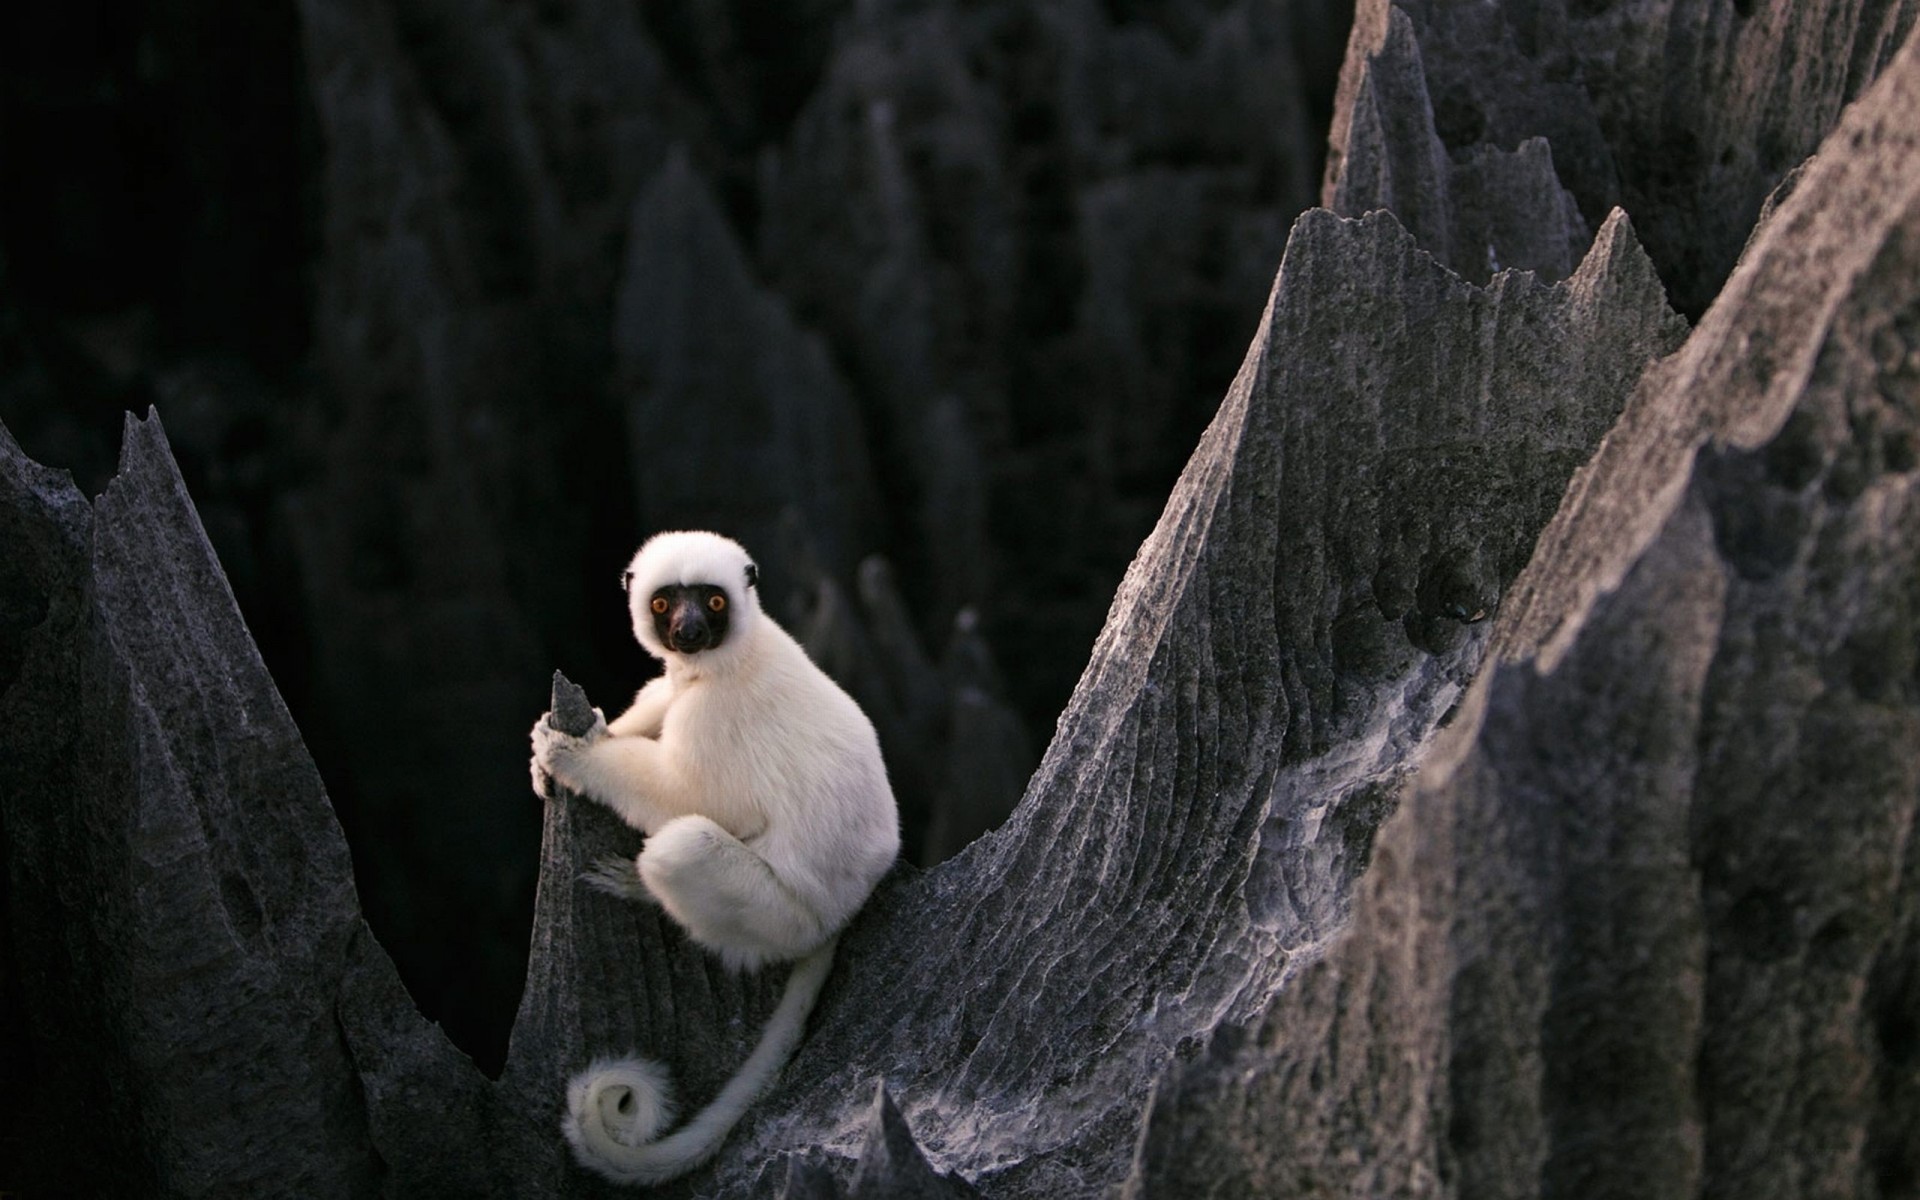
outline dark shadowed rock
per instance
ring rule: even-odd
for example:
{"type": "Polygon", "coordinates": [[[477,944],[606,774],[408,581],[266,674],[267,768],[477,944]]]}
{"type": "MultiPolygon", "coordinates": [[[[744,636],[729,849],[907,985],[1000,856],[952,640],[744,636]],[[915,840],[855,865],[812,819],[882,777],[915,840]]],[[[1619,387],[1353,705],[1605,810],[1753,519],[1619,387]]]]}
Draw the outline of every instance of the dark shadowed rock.
{"type": "MultiPolygon", "coordinates": [[[[564,365],[582,295],[611,286],[604,236],[618,231],[618,210],[569,194],[560,177],[580,152],[609,150],[597,121],[574,122],[570,142],[552,146],[536,120],[539,76],[500,8],[487,0],[450,6],[398,0],[308,0],[300,5],[319,156],[312,398],[298,432],[315,469],[278,496],[274,537],[287,544],[298,607],[315,618],[309,647],[317,738],[344,767],[342,808],[368,880],[368,912],[397,948],[428,1011],[458,1022],[463,1041],[500,1053],[521,961],[503,950],[523,937],[534,817],[514,769],[541,695],[502,673],[537,682],[551,665],[526,588],[581,597],[577,575],[552,564],[581,561],[587,523],[564,494],[603,473],[606,439],[585,439],[568,472],[525,466],[553,458],[557,434],[597,414],[552,398],[586,391],[579,365],[564,365]],[[539,527],[543,550],[532,554],[509,533],[524,523],[539,527]]],[[[621,64],[629,104],[648,103],[659,72],[609,14],[598,22],[597,54],[621,64]]],[[[664,153],[661,135],[630,122],[620,131],[628,145],[599,168],[630,176],[633,155],[664,153]]],[[[541,50],[568,39],[566,30],[544,22],[524,36],[541,50]]]]}
{"type": "Polygon", "coordinates": [[[1401,8],[1391,7],[1381,43],[1356,68],[1336,172],[1329,172],[1326,202],[1334,211],[1355,217],[1379,207],[1393,211],[1427,249],[1467,278],[1482,282],[1506,267],[1534,271],[1548,281],[1564,278],[1581,259],[1591,235],[1575,201],[1554,171],[1552,150],[1544,137],[1529,137],[1512,150],[1484,142],[1452,148],[1436,132],[1434,107],[1412,21],[1401,8]]]}
{"type": "MultiPolygon", "coordinates": [[[[8,90],[9,162],[22,170],[0,230],[0,416],[39,461],[71,465],[91,491],[112,474],[121,411],[158,402],[204,521],[355,845],[364,905],[421,1003],[491,1070],[503,1056],[531,902],[536,828],[515,763],[547,669],[559,663],[611,707],[646,673],[608,596],[621,559],[660,525],[721,526],[776,563],[786,548],[765,519],[798,501],[840,589],[868,554],[886,554],[919,640],[935,649],[963,607],[1016,670],[1002,696],[1036,747],[1066,698],[1116,582],[1236,366],[1294,215],[1310,201],[1349,2],[1117,5],[545,0],[302,0],[233,17],[164,2],[98,29],[86,9],[25,9],[0,55],[8,90]]],[[[949,769],[943,710],[918,754],[888,746],[925,806],[949,769]]],[[[1000,762],[986,813],[1011,803],[1000,762]]]]}
{"type": "Polygon", "coordinates": [[[928,1163],[883,1082],[876,1086],[869,1131],[855,1168],[848,1200],[964,1200],[981,1194],[954,1175],[937,1172],[928,1163]]]}
{"type": "Polygon", "coordinates": [[[876,504],[866,443],[852,395],[835,370],[819,337],[799,329],[781,300],[759,288],[712,195],[683,152],[675,152],[642,191],[632,215],[613,331],[642,526],[647,529],[716,528],[753,549],[770,579],[790,578],[796,566],[779,534],[789,508],[802,518],[821,566],[837,578],[849,577],[861,554],[875,542],[876,504]]]}
{"type": "MultiPolygon", "coordinates": [[[[1920,1176],[1911,1130],[1920,1125],[1920,647],[1920,40],[1883,54],[1905,6],[1869,6],[1816,55],[1787,11],[1703,5],[1709,48],[1669,35],[1662,72],[1748,53],[1812,96],[1873,89],[1775,200],[1733,278],[1690,338],[1623,215],[1609,215],[1564,281],[1502,271],[1479,287],[1443,267],[1391,215],[1301,217],[1240,372],[1114,600],[1092,661],[1012,819],[933,871],[896,870],[849,929],[800,1052],[711,1163],[660,1196],[1904,1195],[1920,1176]]],[[[506,1070],[492,1085],[417,1011],[359,915],[347,854],[317,776],[246,631],[154,420],[129,423],[120,474],[94,505],[0,436],[0,829],[6,1149],[29,1191],[111,1194],[628,1195],[576,1169],[557,1130],[566,1079],[597,1053],[662,1057],[689,1107],[710,1097],[753,1045],[785,975],[728,976],[655,910],[583,886],[581,873],[641,842],[599,805],[514,792],[544,822],[534,929],[506,1070]]],[[[1000,686],[991,655],[962,637],[935,668],[886,569],[873,567],[856,594],[820,585],[814,646],[842,647],[867,687],[916,721],[944,708],[955,777],[967,767],[955,698],[1000,686]]],[[[1430,97],[1458,95],[1432,47],[1484,41],[1489,128],[1585,75],[1534,71],[1563,30],[1671,14],[1647,4],[1440,11],[1411,21],[1430,97]]],[[[1376,110],[1449,148],[1444,178],[1450,247],[1504,226],[1459,204],[1467,194],[1558,203],[1538,143],[1454,135],[1472,113],[1433,99],[1429,114],[1376,110]]],[[[1244,65],[1250,17],[1186,13],[1114,35],[1102,54],[1244,65]]],[[[512,64],[499,39],[440,20],[401,40],[441,52],[399,86],[454,87],[455,67],[512,64]]],[[[1550,166],[1577,196],[1623,110],[1603,106],[1588,126],[1558,111],[1550,166]]],[[[374,353],[358,386],[405,377],[412,353],[492,328],[429,296],[421,343],[374,353]]],[[[517,128],[515,71],[497,70],[498,96],[439,99],[466,122],[405,146],[517,128]]],[[[408,546],[455,557],[480,543],[431,536],[473,467],[434,472],[408,546]]],[[[350,30],[337,26],[316,77],[355,91],[350,30]]],[[[541,213],[535,154],[503,165],[509,189],[541,213]]],[[[1657,80],[1643,42],[1625,37],[1612,80],[1657,80]]],[[[427,665],[425,625],[395,630],[394,664],[427,665]]],[[[698,234],[697,181],[660,179],[698,234]]],[[[492,607],[432,609],[474,640],[492,607]]],[[[1013,26],[1029,47],[1072,47],[1071,33],[1013,26]]],[[[1717,95],[1776,96],[1757,80],[1716,79],[1717,95]]],[[[398,692],[461,675],[372,674],[398,692]]],[[[370,445],[374,388],[346,405],[370,445]]],[[[513,228],[485,253],[520,263],[513,228]]],[[[315,5],[314,21],[386,10],[315,5]]],[[[405,594],[375,578],[341,595],[405,594]]],[[[1107,85],[1074,75],[1068,99],[1107,85]]]]}
{"type": "Polygon", "coordinates": [[[978,628],[977,613],[965,608],[956,617],[952,635],[939,672],[946,686],[945,765],[940,777],[918,862],[930,865],[943,862],[1004,821],[1020,797],[1037,760],[1018,715],[1004,702],[1005,688],[998,668],[978,628]]]}
{"type": "Polygon", "coordinates": [[[1575,1194],[1580,1196],[1906,1194],[1920,1174],[1912,1133],[1920,1116],[1912,1031],[1920,1003],[1920,864],[1910,830],[1920,789],[1920,696],[1913,585],[1920,576],[1920,475],[1905,450],[1920,426],[1909,383],[1920,373],[1920,142],[1909,119],[1920,101],[1920,42],[1912,42],[1805,169],[1685,348],[1644,379],[1622,421],[1568,494],[1495,638],[1507,660],[1482,679],[1380,838],[1351,928],[1254,1023],[1216,1035],[1197,1059],[1160,1079],[1129,1185],[1132,1195],[1575,1194]]]}
{"type": "MultiPolygon", "coordinates": [[[[1290,973],[1292,960],[1335,929],[1388,782],[1398,778],[1475,669],[1486,622],[1565,483],[1646,363],[1679,333],[1623,220],[1610,222],[1582,270],[1552,289],[1509,275],[1482,291],[1443,271],[1388,217],[1352,224],[1318,212],[1301,221],[1244,371],[1115,605],[1108,635],[1014,821],[932,875],[897,875],[850,930],[809,1042],[717,1163],[667,1191],[777,1191],[792,1152],[852,1184],[864,1121],[849,1103],[877,1073],[898,1089],[930,1168],[1006,1196],[1074,1193],[1123,1178],[1148,1080],[1226,1015],[1257,1012],[1290,973]]],[[[338,948],[327,953],[344,1038],[312,1049],[358,1105],[313,1135],[335,1167],[374,1152],[402,1157],[412,1193],[470,1193],[477,1167],[449,1167],[436,1133],[483,1134],[493,1187],[517,1195],[600,1189],[569,1164],[556,1125],[565,1079],[594,1055],[638,1050],[668,1060],[687,1104],[702,1103],[746,1053],[777,993],[778,970],[743,981],[724,974],[655,911],[582,886],[580,873],[608,854],[631,856],[639,838],[597,805],[549,803],[532,952],[506,1071],[491,1093],[433,1031],[398,1005],[397,983],[359,929],[340,860],[325,910],[338,948]]],[[[237,1117],[213,1159],[244,1145],[258,1127],[237,1117]]],[[[142,1104],[189,1103],[166,1090],[142,1104]]]]}
{"type": "Polygon", "coordinates": [[[969,609],[957,619],[953,642],[939,666],[930,661],[897,591],[891,565],[875,555],[860,564],[857,600],[847,595],[830,575],[812,567],[811,593],[799,600],[793,630],[810,657],[853,696],[876,726],[900,812],[905,859],[925,866],[941,862],[999,823],[1012,811],[1037,760],[1019,717],[1006,700],[1006,687],[969,609]]]}
{"type": "MultiPolygon", "coordinates": [[[[1864,92],[1899,48],[1920,9],[1912,0],[1858,6],[1846,3],[1754,4],[1746,0],[1451,4],[1422,0],[1359,0],[1334,113],[1323,202],[1345,213],[1380,205],[1422,216],[1407,222],[1438,252],[1434,232],[1448,230],[1447,259],[1470,276],[1483,270],[1478,242],[1463,245],[1445,217],[1464,207],[1481,211],[1497,253],[1501,231],[1525,231],[1543,247],[1560,220],[1550,206],[1523,207],[1530,195],[1546,195],[1545,160],[1505,164],[1493,178],[1462,184],[1464,164],[1493,150],[1506,154],[1544,137],[1551,148],[1551,167],[1591,223],[1617,205],[1629,211],[1681,312],[1701,313],[1728,276],[1769,191],[1831,131],[1844,105],[1864,92]],[[1416,158],[1433,164],[1423,172],[1407,167],[1416,158]],[[1430,101],[1422,115],[1415,87],[1430,101]]],[[[1535,265],[1502,257],[1502,265],[1535,265]]]]}
{"type": "MultiPolygon", "coordinates": [[[[360,1082],[335,1018],[361,925],[345,844],[302,743],[251,643],[154,419],[128,422],[119,474],[91,507],[64,476],[40,470],[0,437],[7,500],[5,728],[9,731],[0,801],[7,855],[11,963],[35,1055],[26,1078],[9,1083],[37,1094],[48,1140],[25,1146],[29,1162],[46,1161],[49,1189],[208,1196],[371,1192],[380,1173],[360,1082]],[[85,1111],[92,1148],[83,1156],[71,1139],[71,1114],[85,1111]]],[[[408,1007],[386,1019],[421,1023],[408,1007]]]]}
{"type": "Polygon", "coordinates": [[[508,1141],[502,1127],[518,1125],[502,1116],[488,1081],[465,1054],[454,1047],[440,1027],[423,1019],[388,956],[362,921],[349,944],[335,1009],[339,1032],[359,1084],[364,1111],[364,1131],[351,1125],[327,1131],[327,1139],[315,1152],[325,1154],[353,1153],[364,1136],[380,1166],[383,1195],[505,1197],[515,1195],[514,1174],[504,1166],[508,1141]]]}
{"type": "Polygon", "coordinates": [[[759,252],[769,278],[833,343],[876,419],[874,443],[899,537],[889,555],[921,603],[923,630],[939,630],[970,604],[999,651],[1019,658],[1015,701],[1035,724],[1056,714],[1098,628],[1105,600],[1236,367],[1294,216],[1311,202],[1319,154],[1296,66],[1293,19],[1309,26],[1325,7],[1182,3],[1147,7],[943,3],[856,6],[841,25],[819,86],[762,172],[759,252]]]}

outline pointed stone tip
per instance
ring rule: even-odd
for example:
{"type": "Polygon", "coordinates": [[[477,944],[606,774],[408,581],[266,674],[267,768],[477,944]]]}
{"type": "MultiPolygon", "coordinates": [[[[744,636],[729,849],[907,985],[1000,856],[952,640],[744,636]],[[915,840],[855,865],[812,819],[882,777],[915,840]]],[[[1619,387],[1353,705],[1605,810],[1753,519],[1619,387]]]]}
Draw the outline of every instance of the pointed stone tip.
{"type": "Polygon", "coordinates": [[[824,1167],[797,1156],[788,1157],[788,1173],[779,1200],[842,1200],[842,1193],[833,1175],[824,1167]]]}
{"type": "MultiPolygon", "coordinates": [[[[689,148],[684,143],[676,142],[671,147],[650,181],[643,190],[643,206],[646,197],[674,199],[688,214],[697,213],[703,217],[711,210],[718,216],[718,206],[706,185],[706,181],[695,165],[689,148]]],[[[681,219],[691,219],[684,214],[681,219]]]]}
{"type": "Polygon", "coordinates": [[[1630,217],[1624,209],[1616,206],[1607,215],[1578,266],[1569,279],[1579,279],[1615,269],[1628,257],[1644,262],[1648,270],[1653,270],[1653,265],[1640,243],[1630,217]]]}
{"type": "Polygon", "coordinates": [[[863,559],[857,567],[858,584],[862,597],[870,603],[879,602],[898,603],[898,591],[893,570],[889,561],[883,556],[875,554],[863,559]]]}
{"type": "Polygon", "coordinates": [[[876,1173],[884,1178],[901,1178],[904,1173],[915,1176],[931,1171],[914,1140],[911,1130],[902,1116],[883,1078],[876,1081],[867,1140],[860,1156],[861,1175],[876,1173]]]}
{"type": "Polygon", "coordinates": [[[144,416],[131,411],[124,412],[120,452],[115,472],[95,500],[102,501],[134,491],[149,489],[176,493],[189,510],[191,522],[198,524],[199,518],[187,496],[186,487],[156,406],[150,405],[144,416]]]}
{"type": "Polygon", "coordinates": [[[130,410],[124,413],[121,453],[116,474],[123,474],[136,465],[146,460],[156,451],[162,452],[170,462],[172,457],[169,443],[155,405],[149,405],[144,417],[130,410]]]}
{"type": "Polygon", "coordinates": [[[979,1192],[958,1175],[936,1171],[921,1150],[882,1078],[876,1081],[871,1124],[855,1170],[850,1196],[855,1200],[876,1200],[880,1197],[923,1197],[927,1200],[954,1200],[978,1196],[979,1192]]]}
{"type": "Polygon", "coordinates": [[[902,1139],[908,1147],[913,1145],[912,1135],[892,1098],[884,1078],[876,1079],[874,1098],[872,1105],[872,1129],[880,1139],[892,1145],[902,1139]]]}
{"type": "Polygon", "coordinates": [[[1315,206],[1304,210],[1296,217],[1290,233],[1290,239],[1304,230],[1337,227],[1338,223],[1347,220],[1329,208],[1322,206],[1315,206]]]}
{"type": "Polygon", "coordinates": [[[594,714],[587,696],[583,689],[556,670],[552,682],[551,708],[553,728],[576,737],[585,735],[593,726],[594,714]]]}
{"type": "Polygon", "coordinates": [[[1304,210],[1296,217],[1290,229],[1268,298],[1269,310],[1263,317],[1256,346],[1267,331],[1267,321],[1276,296],[1300,267],[1303,256],[1310,258],[1338,241],[1349,228],[1359,228],[1375,220],[1376,216],[1392,219],[1385,209],[1376,209],[1354,218],[1345,217],[1327,207],[1315,207],[1304,210]]]}
{"type": "Polygon", "coordinates": [[[1606,247],[1611,252],[1617,247],[1623,249],[1629,246],[1638,247],[1637,235],[1630,217],[1624,208],[1615,206],[1610,211],[1595,235],[1593,245],[1597,247],[1606,247]]]}
{"type": "Polygon", "coordinates": [[[1381,52],[1391,49],[1419,57],[1419,45],[1411,16],[1397,5],[1389,5],[1386,24],[1381,43],[1381,52]]]}

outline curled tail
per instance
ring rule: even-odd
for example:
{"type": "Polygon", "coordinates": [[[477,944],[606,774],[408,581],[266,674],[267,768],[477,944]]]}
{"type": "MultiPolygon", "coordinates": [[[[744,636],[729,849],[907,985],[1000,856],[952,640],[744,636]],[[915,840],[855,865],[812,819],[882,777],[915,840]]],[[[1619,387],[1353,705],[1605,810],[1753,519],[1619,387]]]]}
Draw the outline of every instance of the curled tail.
{"type": "Polygon", "coordinates": [[[658,1062],[635,1058],[597,1060],[570,1082],[563,1132],[582,1166],[618,1183],[653,1184],[677,1177],[711,1158],[751,1104],[763,1093],[793,1053],[830,968],[837,943],[837,936],[795,963],[780,1002],[764,1028],[757,1046],[712,1102],[670,1135],[659,1136],[675,1115],[666,1071],[658,1062]]]}

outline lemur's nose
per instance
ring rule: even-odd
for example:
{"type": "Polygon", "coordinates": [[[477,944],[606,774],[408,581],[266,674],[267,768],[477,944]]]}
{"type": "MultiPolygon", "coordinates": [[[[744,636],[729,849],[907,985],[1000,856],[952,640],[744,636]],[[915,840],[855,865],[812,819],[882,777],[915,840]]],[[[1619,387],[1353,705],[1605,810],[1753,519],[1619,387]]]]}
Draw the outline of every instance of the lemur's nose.
{"type": "Polygon", "coordinates": [[[690,606],[675,616],[671,630],[676,647],[681,650],[697,650],[709,644],[711,631],[705,618],[698,610],[690,606]]]}

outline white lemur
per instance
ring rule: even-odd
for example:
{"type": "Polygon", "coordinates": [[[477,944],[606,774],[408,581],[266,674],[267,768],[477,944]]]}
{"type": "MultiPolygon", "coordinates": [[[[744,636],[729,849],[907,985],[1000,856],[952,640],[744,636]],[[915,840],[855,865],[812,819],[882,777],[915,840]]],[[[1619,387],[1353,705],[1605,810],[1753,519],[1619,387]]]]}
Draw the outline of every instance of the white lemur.
{"type": "Polygon", "coordinates": [[[741,545],[711,532],[657,534],[639,549],[624,577],[635,636],[666,668],[618,718],[576,738],[555,730],[545,715],[532,731],[534,788],[543,794],[541,774],[609,807],[648,838],[632,867],[614,862],[623,878],[609,889],[653,898],[694,940],[737,970],[797,959],[782,999],[751,1055],[712,1102],[677,1131],[661,1137],[674,1112],[663,1067],[638,1057],[596,1061],[571,1081],[563,1131],[582,1165],[618,1183],[653,1183],[683,1174],[708,1158],[792,1054],[832,962],[837,936],[895,860],[900,844],[897,812],[872,724],[861,710],[759,606],[756,568],[741,545]]]}

